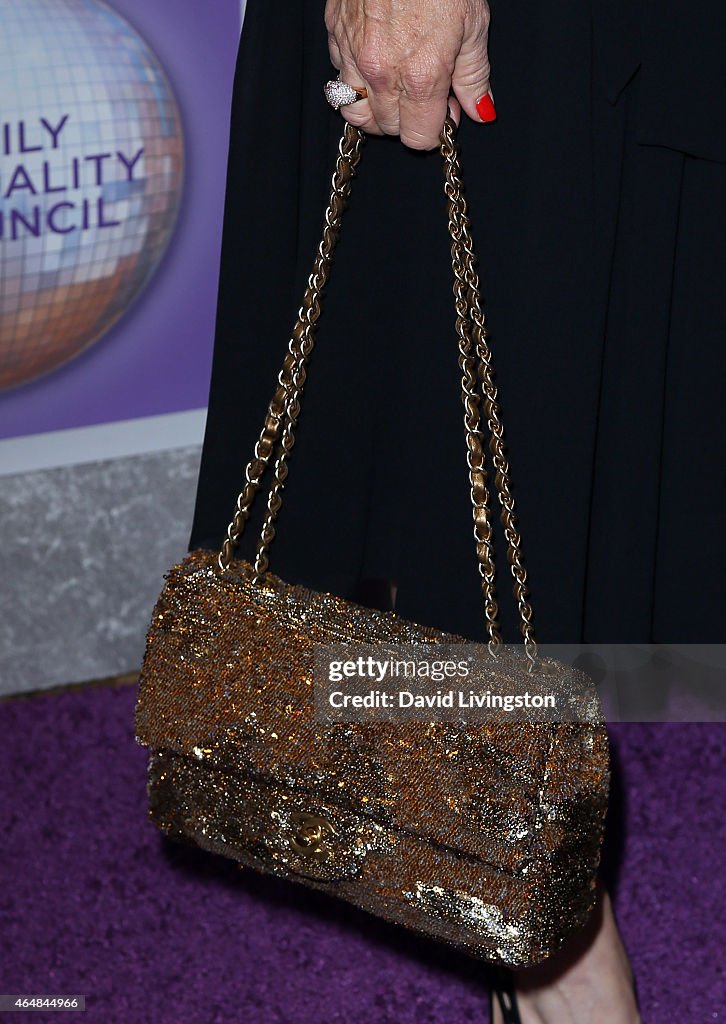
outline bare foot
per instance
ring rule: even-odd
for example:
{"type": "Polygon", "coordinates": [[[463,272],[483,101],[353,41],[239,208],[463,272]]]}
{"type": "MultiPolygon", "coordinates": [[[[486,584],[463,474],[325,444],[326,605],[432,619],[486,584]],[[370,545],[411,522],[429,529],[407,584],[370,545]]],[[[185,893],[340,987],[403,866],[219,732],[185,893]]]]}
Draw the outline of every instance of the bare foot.
{"type": "MultiPolygon", "coordinates": [[[[515,972],[517,998],[523,1024],[643,1024],[637,1008],[632,971],[614,917],[608,893],[601,886],[597,905],[586,927],[569,946],[540,965],[515,972]]],[[[492,1024],[502,1024],[501,1010],[496,1002],[492,1024]]]]}

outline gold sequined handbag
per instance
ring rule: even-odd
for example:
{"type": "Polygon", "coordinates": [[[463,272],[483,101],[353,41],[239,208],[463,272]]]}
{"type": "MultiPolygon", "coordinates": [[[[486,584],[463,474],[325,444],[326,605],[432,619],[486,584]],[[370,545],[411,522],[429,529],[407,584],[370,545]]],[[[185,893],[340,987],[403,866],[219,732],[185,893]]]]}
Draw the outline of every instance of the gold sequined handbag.
{"type": "MultiPolygon", "coordinates": [[[[586,920],[593,905],[609,778],[607,733],[598,713],[586,721],[372,722],[322,723],[314,714],[312,687],[314,648],[331,642],[432,644],[469,642],[464,638],[408,621],[398,616],[285,582],[268,571],[268,548],[273,537],[324,287],[365,135],[347,123],[339,147],[322,237],[281,372],[221,551],[195,550],[170,569],[152,615],[140,680],[135,722],[137,741],[150,748],[147,785],[150,817],[167,836],[233,858],[245,866],[322,889],[382,917],[457,946],[489,961],[513,965],[533,964],[551,954],[586,920]],[[233,556],[264,473],[275,456],[273,478],[254,564],[233,556]]],[[[456,323],[476,550],[481,577],[491,678],[524,688],[538,666],[566,689],[576,670],[537,653],[502,429],[452,119],[448,117],[440,136],[452,255],[456,323]],[[524,644],[520,652],[502,643],[498,624],[486,455],[481,432],[480,390],[524,644]]]]}

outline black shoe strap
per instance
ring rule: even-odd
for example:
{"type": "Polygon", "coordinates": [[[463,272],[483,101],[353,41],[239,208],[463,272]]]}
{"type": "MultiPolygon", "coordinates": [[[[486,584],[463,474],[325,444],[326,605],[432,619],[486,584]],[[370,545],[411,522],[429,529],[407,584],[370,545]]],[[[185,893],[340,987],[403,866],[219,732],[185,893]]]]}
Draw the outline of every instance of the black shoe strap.
{"type": "Polygon", "coordinates": [[[502,1012],[503,1020],[503,1024],[522,1024],[516,993],[513,984],[508,975],[503,972],[497,978],[493,992],[502,1012]]]}

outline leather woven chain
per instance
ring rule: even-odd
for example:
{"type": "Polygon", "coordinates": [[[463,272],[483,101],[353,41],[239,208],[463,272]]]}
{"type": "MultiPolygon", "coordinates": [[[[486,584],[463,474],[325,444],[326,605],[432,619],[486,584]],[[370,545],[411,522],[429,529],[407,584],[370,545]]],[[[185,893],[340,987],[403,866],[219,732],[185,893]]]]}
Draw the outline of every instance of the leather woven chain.
{"type": "MultiPolygon", "coordinates": [[[[504,435],[484,315],[481,306],[479,281],[455,137],[456,126],[449,115],[440,136],[448,211],[454,296],[470,488],[477,559],[482,585],[489,652],[495,655],[502,644],[497,600],[493,537],[485,452],[481,427],[480,390],[483,398],[495,484],[526,655],[533,667],[537,651],[525,571],[510,482],[510,472],[505,452],[504,435]]],[[[366,133],[346,122],[339,146],[322,236],[263,428],[245,472],[245,485],[241,491],[218,558],[219,569],[228,570],[279,438],[279,446],[254,563],[255,579],[261,580],[269,565],[268,550],[276,532],[275,523],[281,504],[309,360],[315,341],[315,325],[321,311],[320,296],[329,277],[333,255],[366,133]]]]}

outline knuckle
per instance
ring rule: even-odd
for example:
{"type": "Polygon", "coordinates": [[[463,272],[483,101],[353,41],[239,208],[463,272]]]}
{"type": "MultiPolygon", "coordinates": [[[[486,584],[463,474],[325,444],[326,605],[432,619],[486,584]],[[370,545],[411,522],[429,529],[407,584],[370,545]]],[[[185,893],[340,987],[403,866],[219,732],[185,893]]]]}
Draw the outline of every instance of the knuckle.
{"type": "Polygon", "coordinates": [[[388,84],[391,79],[391,67],[380,50],[370,46],[364,46],[356,58],[356,64],[360,72],[368,83],[379,88],[388,84]]]}
{"type": "Polygon", "coordinates": [[[476,0],[476,3],[470,8],[469,12],[473,25],[483,26],[485,30],[489,26],[491,19],[491,12],[489,4],[486,0],[476,0]]]}
{"type": "Polygon", "coordinates": [[[410,63],[402,70],[401,79],[401,86],[406,95],[412,100],[421,101],[429,99],[436,90],[438,77],[431,61],[416,63],[410,63]]]}
{"type": "Polygon", "coordinates": [[[485,92],[489,83],[491,70],[489,61],[485,53],[480,60],[471,62],[463,66],[457,66],[454,76],[454,81],[457,86],[464,88],[469,88],[485,92]]]}
{"type": "Polygon", "coordinates": [[[338,10],[337,5],[331,3],[327,3],[324,14],[324,25],[329,35],[336,33],[338,25],[338,10]]]}

